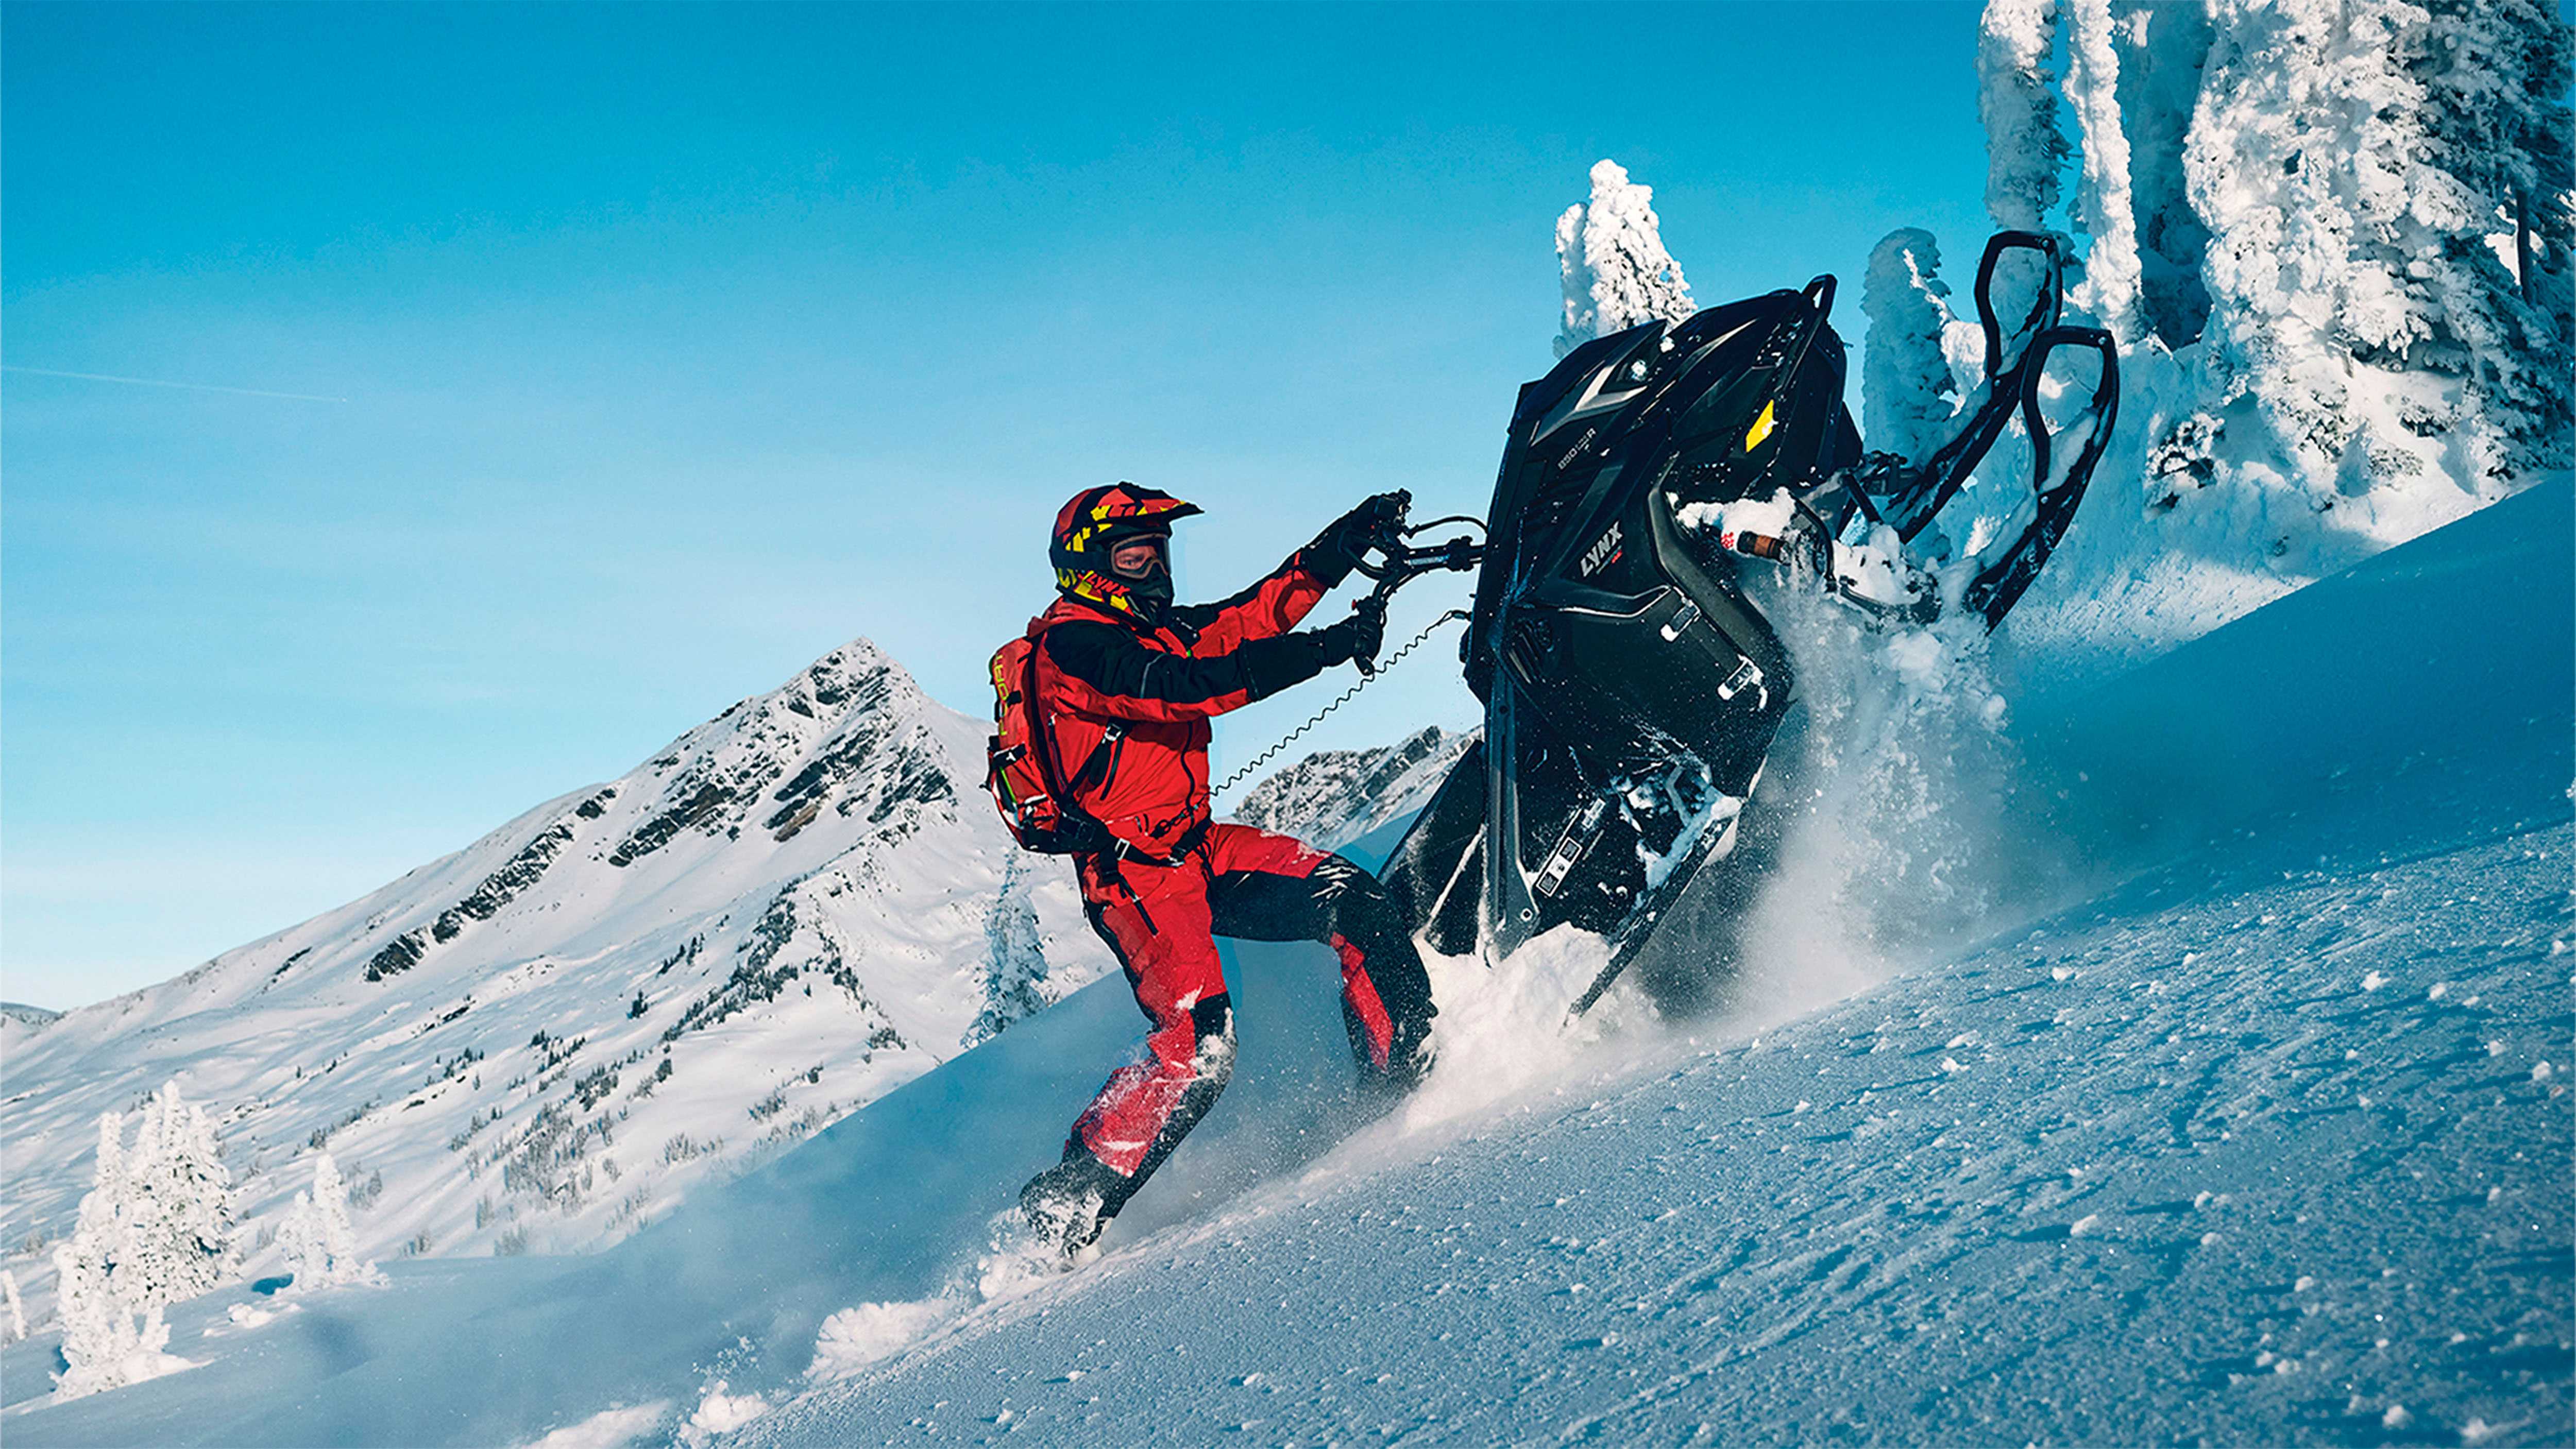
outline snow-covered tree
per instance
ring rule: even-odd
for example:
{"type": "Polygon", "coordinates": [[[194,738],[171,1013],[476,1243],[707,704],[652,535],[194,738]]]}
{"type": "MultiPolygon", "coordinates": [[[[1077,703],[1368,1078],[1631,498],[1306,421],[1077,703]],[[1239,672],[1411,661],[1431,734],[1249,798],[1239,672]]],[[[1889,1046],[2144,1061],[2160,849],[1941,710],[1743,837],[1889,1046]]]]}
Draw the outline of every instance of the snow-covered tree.
{"type": "Polygon", "coordinates": [[[2540,122],[2566,114],[2541,87],[2566,87],[2566,28],[2541,6],[2456,9],[2442,15],[2410,0],[2212,0],[2214,45],[2185,160],[2192,204],[2212,233],[2204,267],[2222,345],[2209,358],[2220,401],[2250,395],[2315,492],[2355,495],[2421,471],[2438,444],[2415,444],[2375,418],[2395,414],[2415,439],[2447,438],[2456,450],[2435,459],[2462,487],[2491,498],[2537,467],[2566,466],[2570,384],[2566,329],[2526,298],[2508,263],[2524,213],[2537,237],[2565,236],[2565,143],[2540,122]],[[2451,403],[2388,382],[2398,372],[2459,378],[2451,403]],[[2557,194],[2521,201],[2513,189],[2527,181],[2557,194]]]}
{"type": "Polygon", "coordinates": [[[1557,221],[1556,238],[1563,289],[1563,325],[1554,347],[1559,358],[1583,343],[1657,318],[1679,322],[1697,311],[1680,267],[1661,244],[1658,219],[1651,206],[1652,189],[1631,182],[1624,168],[1605,158],[1591,169],[1591,201],[1571,207],[1557,221]]]}
{"type": "Polygon", "coordinates": [[[2056,75],[2049,65],[2058,23],[2056,0],[1989,0],[1981,20],[1977,60],[1980,116],[1988,137],[1987,211],[1999,227],[2029,231],[2047,230],[2046,218],[2062,196],[2062,169],[2071,149],[2060,125],[2056,75]]]}
{"type": "Polygon", "coordinates": [[[297,1291],[375,1281],[379,1276],[375,1264],[359,1258],[350,1217],[346,1184],[329,1152],[316,1155],[312,1189],[295,1195],[279,1227],[277,1241],[297,1291]]]}
{"type": "Polygon", "coordinates": [[[129,1266],[157,1302],[176,1302],[210,1291],[228,1279],[235,1267],[233,1247],[238,1221],[229,1170],[222,1165],[218,1137],[202,1109],[183,1100],[174,1083],[165,1086],[144,1108],[136,1148],[124,1161],[133,1222],[129,1266]]]}
{"type": "MultiPolygon", "coordinates": [[[[2030,232],[2050,232],[2049,215],[2062,197],[2062,171],[2071,149],[2060,124],[2057,76],[2050,65],[2059,23],[2057,0],[1989,0],[1981,18],[1977,59],[1979,111],[1987,135],[1988,171],[1985,204],[1997,227],[2030,232]]],[[[2030,312],[2041,285],[2042,264],[2028,252],[2016,251],[2003,258],[1991,282],[1990,299],[2008,331],[2030,312]]]]}
{"type": "Polygon", "coordinates": [[[2205,268],[2222,345],[2210,354],[2222,402],[2250,392],[2283,443],[2314,470],[2340,457],[2353,432],[2347,382],[2353,345],[2381,353],[2406,347],[2409,309],[2398,279],[2384,267],[2361,264],[2375,243],[2359,211],[2374,202],[2402,198],[2405,137],[2423,100],[2388,53],[2398,41],[2385,0],[2359,0],[2367,14],[2343,16],[2348,0],[2215,0],[2211,10],[2218,34],[2186,158],[2193,204],[2213,233],[2205,268]]]}
{"type": "Polygon", "coordinates": [[[7,1315],[5,1324],[0,1324],[0,1343],[23,1341],[29,1336],[20,1289],[13,1272],[0,1270],[0,1307],[4,1307],[7,1315]]]}
{"type": "Polygon", "coordinates": [[[114,1275],[115,1262],[95,1240],[85,1243],[79,1235],[56,1249],[57,1313],[63,1327],[61,1352],[67,1368],[54,1376],[56,1398],[70,1400],[154,1377],[179,1365],[164,1353],[170,1335],[159,1304],[145,1309],[138,1325],[135,1307],[121,1295],[114,1275]]]}
{"type": "Polygon", "coordinates": [[[2460,368],[2499,434],[2496,465],[2513,473],[2568,466],[2571,424],[2570,378],[2576,329],[2570,315],[2571,169],[2569,123],[2570,31],[2550,6],[2530,0],[2426,0],[2422,41],[2405,58],[2425,95],[2424,130],[2449,208],[2416,203],[2410,210],[2437,235],[2441,260],[2432,268],[2433,303],[2460,349],[2460,368]]]}
{"type": "Polygon", "coordinates": [[[1908,227],[1890,234],[1874,247],[1864,279],[1863,310],[1869,322],[1863,366],[1863,428],[1870,447],[1921,462],[1939,445],[1953,415],[1958,393],[1943,337],[1954,321],[1946,301],[1949,290],[1937,277],[1941,257],[1931,232],[1908,227]]]}
{"type": "Polygon", "coordinates": [[[2126,346],[2141,336],[2141,265],[2132,200],[2132,161],[2119,101],[2119,64],[2109,0],[2067,0],[2068,93],[2081,137],[2081,183],[2075,209],[2075,224],[2092,239],[2084,259],[2083,279],[2069,300],[2126,346]]]}
{"type": "Polygon", "coordinates": [[[221,1164],[215,1136],[202,1111],[183,1101],[173,1082],[145,1103],[130,1151],[124,1144],[122,1114],[103,1114],[93,1190],[82,1200],[73,1237],[56,1249],[58,1312],[63,1324],[65,1372],[56,1376],[58,1397],[73,1398],[134,1382],[186,1365],[165,1353],[169,1332],[162,1315],[166,1305],[217,1287],[232,1268],[233,1211],[229,1173],[221,1164]]]}
{"type": "Polygon", "coordinates": [[[2155,0],[2115,0],[2110,9],[2117,66],[2116,98],[2127,148],[2130,208],[2137,239],[2142,326],[2171,351],[2200,338],[2211,304],[2200,274],[2209,233],[2189,201],[2183,155],[2214,35],[2204,6],[2155,0]]]}
{"type": "Polygon", "coordinates": [[[1028,894],[1030,879],[1016,852],[1006,860],[1002,888],[987,918],[983,1008],[960,1042],[962,1047],[976,1047],[1051,1003],[1046,991],[1049,969],[1036,913],[1028,894]]]}

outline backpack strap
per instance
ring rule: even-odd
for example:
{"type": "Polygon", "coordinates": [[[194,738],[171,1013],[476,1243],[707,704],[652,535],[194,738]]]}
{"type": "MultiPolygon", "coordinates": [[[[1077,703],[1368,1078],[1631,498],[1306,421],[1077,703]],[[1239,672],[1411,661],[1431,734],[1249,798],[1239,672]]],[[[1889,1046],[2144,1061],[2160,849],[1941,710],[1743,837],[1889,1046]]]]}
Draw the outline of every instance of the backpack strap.
{"type": "Polygon", "coordinates": [[[1040,771],[1056,799],[1058,814],[1074,836],[1100,843],[1083,847],[1084,853],[1101,853],[1119,857],[1135,854],[1133,847],[1076,804],[1073,792],[1099,783],[1109,776],[1126,734],[1124,725],[1113,721],[1069,784],[1056,757],[1052,724],[1037,689],[1037,658],[1047,626],[1041,623],[1028,636],[1032,645],[1024,664],[1022,692],[1030,718],[1032,743],[1040,771]]]}

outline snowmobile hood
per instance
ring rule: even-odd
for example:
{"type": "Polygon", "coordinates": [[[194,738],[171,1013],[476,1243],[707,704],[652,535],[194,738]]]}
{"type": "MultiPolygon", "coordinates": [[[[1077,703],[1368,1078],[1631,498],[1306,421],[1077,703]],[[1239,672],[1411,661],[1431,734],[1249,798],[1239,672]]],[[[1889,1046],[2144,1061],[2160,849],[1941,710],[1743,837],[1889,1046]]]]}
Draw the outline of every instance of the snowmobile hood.
{"type": "Polygon", "coordinates": [[[1821,276],[1802,291],[1782,291],[1698,313],[1680,324],[1656,322],[1584,344],[1521,392],[1488,520],[1488,549],[1465,653],[1469,686],[1487,696],[1497,632],[1510,608],[1543,578],[1572,576],[1590,583],[1622,551],[1620,542],[1605,543],[1615,526],[1626,541],[1641,534],[1615,520],[1621,504],[1660,488],[1674,507],[1759,496],[1859,455],[1858,436],[1840,402],[1844,369],[1843,346],[1828,325],[1833,279],[1821,276]]]}

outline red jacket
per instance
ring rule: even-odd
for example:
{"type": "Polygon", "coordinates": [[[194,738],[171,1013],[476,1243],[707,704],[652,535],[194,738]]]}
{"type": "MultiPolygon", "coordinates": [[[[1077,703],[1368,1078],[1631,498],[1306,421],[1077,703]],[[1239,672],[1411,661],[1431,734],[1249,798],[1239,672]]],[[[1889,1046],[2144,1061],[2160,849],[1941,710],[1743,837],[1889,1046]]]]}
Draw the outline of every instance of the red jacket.
{"type": "Polygon", "coordinates": [[[1034,621],[1036,716],[1052,733],[1051,741],[1070,802],[1147,855],[1168,855],[1209,821],[1208,719],[1311,678],[1323,667],[1323,649],[1312,636],[1289,633],[1329,588],[1301,550],[1268,577],[1220,604],[1171,606],[1153,626],[1075,596],[1061,597],[1034,621]]]}

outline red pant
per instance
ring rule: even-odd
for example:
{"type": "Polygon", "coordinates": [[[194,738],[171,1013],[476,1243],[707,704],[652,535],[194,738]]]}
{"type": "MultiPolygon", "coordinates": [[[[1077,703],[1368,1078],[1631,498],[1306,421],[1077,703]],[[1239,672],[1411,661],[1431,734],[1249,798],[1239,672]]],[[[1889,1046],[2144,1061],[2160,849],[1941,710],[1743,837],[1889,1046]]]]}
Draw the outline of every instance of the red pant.
{"type": "Polygon", "coordinates": [[[1342,960],[1344,1020],[1363,1072],[1408,1082],[1422,1070],[1421,1046],[1434,1012],[1428,980],[1399,913],[1373,877],[1355,864],[1287,837],[1238,824],[1215,824],[1177,866],[1083,857],[1079,871],[1089,919],[1120,959],[1140,1007],[1153,1024],[1144,1059],[1117,1070],[1075,1124],[1067,1155],[1086,1150],[1125,1179],[1130,1194],[1214,1103],[1231,1074],[1234,1042],[1230,1001],[1213,935],[1260,940],[1315,940],[1332,945],[1342,960]]]}

